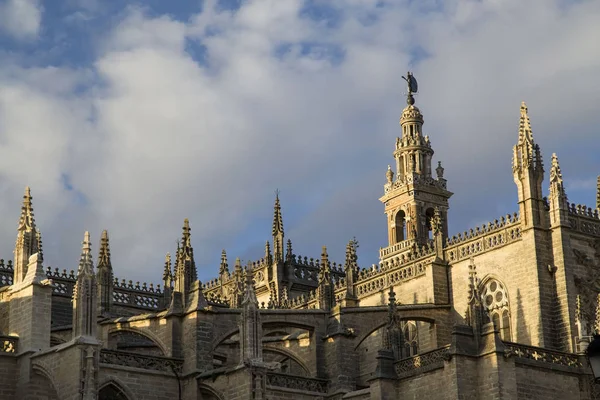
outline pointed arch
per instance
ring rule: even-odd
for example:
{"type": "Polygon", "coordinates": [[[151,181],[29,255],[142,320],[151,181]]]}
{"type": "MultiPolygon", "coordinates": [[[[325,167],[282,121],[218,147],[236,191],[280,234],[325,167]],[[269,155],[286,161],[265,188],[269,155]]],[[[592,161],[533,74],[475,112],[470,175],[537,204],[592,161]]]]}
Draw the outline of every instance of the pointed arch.
{"type": "Polygon", "coordinates": [[[396,214],[394,218],[395,228],[395,242],[398,243],[403,241],[407,239],[406,224],[406,214],[404,210],[399,210],[396,214]]]}
{"type": "Polygon", "coordinates": [[[121,381],[117,377],[110,375],[99,385],[98,396],[98,400],[137,400],[137,399],[130,389],[121,381]]]}
{"type": "Polygon", "coordinates": [[[110,329],[108,333],[110,343],[111,336],[119,335],[117,334],[122,333],[130,333],[142,336],[143,337],[152,342],[161,353],[163,353],[159,355],[168,356],[169,352],[168,352],[166,347],[158,337],[154,334],[145,330],[140,329],[133,327],[119,327],[110,329]]]}
{"type": "Polygon", "coordinates": [[[491,274],[484,277],[479,286],[479,291],[481,294],[481,301],[491,321],[499,332],[503,341],[511,341],[512,337],[510,301],[507,287],[499,278],[491,274]]]}
{"type": "Polygon", "coordinates": [[[267,346],[263,348],[263,353],[273,353],[284,356],[296,363],[301,367],[304,372],[305,376],[310,377],[311,373],[307,365],[298,357],[291,352],[283,349],[272,347],[267,346]]]}
{"type": "Polygon", "coordinates": [[[202,400],[225,400],[225,397],[219,392],[215,389],[210,386],[205,384],[200,383],[199,382],[198,387],[201,397],[202,400]]]}

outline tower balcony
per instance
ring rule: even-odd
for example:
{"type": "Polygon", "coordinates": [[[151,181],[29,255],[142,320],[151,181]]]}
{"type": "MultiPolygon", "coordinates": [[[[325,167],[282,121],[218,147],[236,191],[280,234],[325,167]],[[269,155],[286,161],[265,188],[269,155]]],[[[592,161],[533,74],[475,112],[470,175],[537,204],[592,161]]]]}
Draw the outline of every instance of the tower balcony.
{"type": "Polygon", "coordinates": [[[417,243],[415,239],[408,239],[394,244],[384,248],[380,248],[379,252],[379,256],[380,260],[382,260],[410,249],[417,243]]]}

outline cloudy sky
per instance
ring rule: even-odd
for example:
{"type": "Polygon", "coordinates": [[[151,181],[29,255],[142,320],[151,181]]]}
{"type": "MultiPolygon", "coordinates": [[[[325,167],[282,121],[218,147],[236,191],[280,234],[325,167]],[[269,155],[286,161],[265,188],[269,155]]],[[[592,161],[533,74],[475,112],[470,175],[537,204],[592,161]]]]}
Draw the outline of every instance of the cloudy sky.
{"type": "Polygon", "coordinates": [[[160,283],[165,252],[174,252],[184,218],[189,217],[200,279],[215,277],[222,247],[227,250],[231,265],[236,256],[246,260],[260,258],[270,237],[274,192],[279,187],[287,237],[292,239],[295,253],[318,258],[322,244],[328,246],[331,260],[342,261],[345,245],[354,235],[360,241],[359,260],[362,267],[377,262],[377,248],[387,245],[387,227],[380,202],[387,165],[392,163],[392,153],[406,89],[401,76],[410,68],[420,82],[417,103],[426,117],[425,129],[435,150],[434,161],[442,160],[451,192],[450,231],[456,233],[517,210],[516,191],[511,172],[512,145],[516,142],[520,101],[527,101],[535,138],[548,165],[552,152],[558,153],[570,201],[594,206],[596,177],[600,172],[600,0],[390,0],[266,0],[240,1],[148,0],[141,2],[86,0],[0,0],[0,256],[11,259],[24,186],[31,185],[37,224],[42,231],[46,265],[73,270],[77,266],[84,230],[90,230],[95,254],[101,230],[108,228],[116,277],[160,283]]]}

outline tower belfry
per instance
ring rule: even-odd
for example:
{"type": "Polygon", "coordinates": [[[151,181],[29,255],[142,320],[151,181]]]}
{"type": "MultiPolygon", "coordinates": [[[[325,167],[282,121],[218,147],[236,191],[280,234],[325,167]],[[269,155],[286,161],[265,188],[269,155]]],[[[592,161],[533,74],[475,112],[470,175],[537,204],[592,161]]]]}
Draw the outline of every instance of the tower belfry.
{"type": "Polygon", "coordinates": [[[422,245],[433,239],[432,221],[437,209],[441,220],[441,231],[444,238],[448,235],[447,220],[448,200],[453,194],[446,189],[446,181],[443,176],[444,170],[440,162],[435,170],[436,178],[433,177],[432,163],[433,149],[428,136],[423,134],[423,116],[419,108],[415,106],[415,100],[413,94],[417,92],[417,82],[412,73],[408,72],[407,77],[402,77],[408,82],[407,105],[402,112],[400,120],[401,136],[397,138],[393,154],[395,161],[395,174],[390,165],[386,174],[387,181],[384,187],[384,196],[379,199],[384,203],[388,224],[389,247],[381,250],[380,256],[382,259],[412,247],[412,245],[422,245]]]}

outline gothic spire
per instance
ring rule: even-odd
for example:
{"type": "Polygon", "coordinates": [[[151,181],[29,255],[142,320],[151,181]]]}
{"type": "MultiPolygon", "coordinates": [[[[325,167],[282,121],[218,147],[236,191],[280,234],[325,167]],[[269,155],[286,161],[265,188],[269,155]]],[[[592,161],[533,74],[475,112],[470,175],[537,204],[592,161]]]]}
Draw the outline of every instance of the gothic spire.
{"type": "Polygon", "coordinates": [[[240,364],[251,364],[262,361],[262,325],[258,305],[258,301],[254,290],[252,269],[248,268],[246,272],[246,283],[243,296],[241,317],[239,321],[240,335],[240,364]]]}
{"type": "Polygon", "coordinates": [[[91,252],[90,234],[87,230],[84,235],[84,239],[82,243],[82,251],[79,264],[78,271],[78,275],[83,274],[94,274],[93,268],[94,270],[91,252]]]}
{"type": "Polygon", "coordinates": [[[108,231],[103,230],[100,241],[99,251],[97,267],[98,294],[100,305],[100,313],[102,314],[110,311],[112,307],[113,297],[113,276],[110,252],[109,244],[108,231]]]}
{"type": "Polygon", "coordinates": [[[187,305],[187,295],[189,294],[192,282],[197,281],[197,272],[194,258],[193,249],[191,245],[191,238],[189,221],[186,217],[182,230],[182,237],[180,247],[178,241],[177,262],[175,273],[175,286],[174,290],[183,294],[184,305],[187,305]]]}
{"type": "Polygon", "coordinates": [[[272,235],[275,236],[279,233],[283,235],[284,233],[283,223],[282,216],[280,201],[279,196],[279,191],[276,191],[276,197],[274,207],[274,214],[272,231],[272,235]]]}
{"type": "Polygon", "coordinates": [[[73,293],[73,337],[84,336],[88,336],[95,337],[96,333],[97,299],[97,288],[91,252],[90,235],[86,230],[82,246],[82,251],[79,264],[77,279],[73,293]]]}
{"type": "Polygon", "coordinates": [[[541,154],[539,146],[534,141],[530,122],[528,114],[528,109],[524,101],[523,103],[522,101],[520,111],[519,132],[518,141],[514,148],[513,161],[513,171],[521,173],[530,169],[535,172],[539,172],[543,173],[543,166],[541,154]]]}
{"type": "Polygon", "coordinates": [[[282,215],[280,202],[279,197],[279,192],[277,189],[276,193],[276,197],[274,207],[274,212],[272,233],[273,239],[273,261],[277,263],[284,261],[284,232],[282,215]]]}
{"type": "Polygon", "coordinates": [[[109,239],[107,230],[103,230],[101,236],[97,266],[99,270],[102,268],[106,268],[112,271],[111,256],[110,254],[109,239]]]}
{"type": "MultiPolygon", "coordinates": [[[[25,188],[18,227],[17,237],[14,252],[14,271],[13,284],[21,283],[27,274],[28,263],[29,259],[32,255],[41,251],[39,240],[41,237],[36,228],[32,203],[32,198],[29,187],[25,188]]],[[[38,260],[42,261],[43,257],[41,253],[38,256],[38,260]]]]}
{"type": "Polygon", "coordinates": [[[333,295],[333,291],[331,283],[331,269],[330,264],[328,258],[327,250],[325,246],[323,246],[322,250],[320,267],[319,271],[318,280],[318,285],[316,293],[317,295],[317,301],[320,309],[326,310],[330,310],[332,307],[334,302],[333,295]]]}

